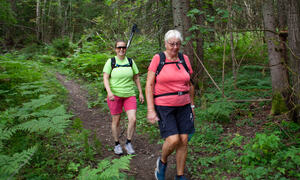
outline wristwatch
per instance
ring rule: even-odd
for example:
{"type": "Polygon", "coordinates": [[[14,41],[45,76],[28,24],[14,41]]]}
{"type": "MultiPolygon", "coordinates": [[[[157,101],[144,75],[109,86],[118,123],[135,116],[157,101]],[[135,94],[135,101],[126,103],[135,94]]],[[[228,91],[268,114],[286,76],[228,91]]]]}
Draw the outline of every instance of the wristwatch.
{"type": "Polygon", "coordinates": [[[194,109],[195,107],[195,105],[191,105],[191,108],[194,109]]]}

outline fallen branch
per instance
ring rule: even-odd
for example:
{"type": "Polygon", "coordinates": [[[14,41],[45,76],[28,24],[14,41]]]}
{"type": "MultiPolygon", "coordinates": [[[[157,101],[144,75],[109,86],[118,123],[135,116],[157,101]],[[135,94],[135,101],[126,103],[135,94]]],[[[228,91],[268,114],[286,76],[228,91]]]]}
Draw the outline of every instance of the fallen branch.
{"type": "MultiPolygon", "coordinates": [[[[219,91],[223,94],[222,91],[214,80],[209,73],[200,59],[192,46],[190,42],[189,44],[193,50],[194,53],[197,59],[200,63],[205,71],[212,81],[213,83],[219,91]]],[[[224,97],[226,97],[225,94],[224,97]]]]}
{"type": "Polygon", "coordinates": [[[273,99],[254,99],[246,100],[248,99],[242,100],[234,100],[228,99],[227,101],[235,102],[239,103],[246,102],[259,102],[270,101],[273,99]]]}

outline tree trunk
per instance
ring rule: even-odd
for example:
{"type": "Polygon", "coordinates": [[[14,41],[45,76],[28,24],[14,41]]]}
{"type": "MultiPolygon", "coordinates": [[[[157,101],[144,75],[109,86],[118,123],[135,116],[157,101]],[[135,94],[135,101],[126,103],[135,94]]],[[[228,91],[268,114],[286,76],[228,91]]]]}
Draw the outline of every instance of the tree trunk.
{"type": "Polygon", "coordinates": [[[40,42],[41,38],[41,5],[40,0],[37,0],[36,3],[36,33],[37,41],[40,42]]]}
{"type": "Polygon", "coordinates": [[[232,71],[234,82],[234,87],[236,87],[237,73],[237,65],[235,55],[234,41],[233,34],[232,30],[233,30],[232,20],[233,16],[232,5],[232,0],[228,0],[228,10],[229,14],[228,23],[228,28],[230,32],[230,43],[231,51],[232,67],[232,71]]]}
{"type": "Polygon", "coordinates": [[[300,123],[300,106],[299,108],[300,102],[300,50],[300,4],[299,0],[289,0],[288,25],[288,39],[289,43],[288,44],[290,48],[291,52],[290,58],[293,72],[292,74],[293,86],[293,103],[295,104],[294,111],[291,115],[291,118],[296,122],[300,123]]]}
{"type": "Polygon", "coordinates": [[[42,13],[41,28],[41,38],[44,43],[45,41],[45,25],[46,21],[45,19],[46,15],[45,17],[46,12],[46,8],[47,0],[44,0],[43,5],[42,13]]]}
{"type": "MultiPolygon", "coordinates": [[[[193,80],[196,86],[195,87],[196,90],[199,90],[199,93],[202,94],[201,91],[201,90],[203,86],[204,69],[203,68],[196,59],[192,62],[192,64],[194,72],[193,76],[193,80]]],[[[199,31],[198,31],[193,34],[195,34],[195,38],[194,40],[196,43],[196,52],[198,56],[203,63],[204,59],[204,48],[203,50],[204,42],[203,33],[202,33],[199,31]]],[[[205,17],[203,13],[201,14],[196,15],[196,23],[201,26],[204,27],[205,25],[205,17]]],[[[197,1],[197,6],[200,11],[203,11],[203,5],[204,5],[202,1],[197,1]]]]}
{"type": "Polygon", "coordinates": [[[268,49],[269,63],[271,75],[273,93],[272,106],[271,114],[281,114],[287,110],[287,101],[289,97],[289,84],[287,75],[287,71],[285,67],[284,61],[281,57],[280,53],[279,38],[275,31],[276,31],[275,26],[275,20],[273,10],[273,0],[265,0],[263,6],[263,14],[265,29],[265,37],[267,41],[268,49]]]}
{"type": "MultiPolygon", "coordinates": [[[[172,1],[173,15],[173,20],[175,28],[181,32],[185,41],[185,45],[183,47],[183,52],[188,56],[191,63],[192,64],[198,64],[195,62],[197,62],[196,58],[194,58],[193,46],[192,42],[192,38],[190,38],[188,41],[187,37],[191,37],[191,32],[189,30],[191,27],[191,21],[189,17],[187,15],[188,12],[190,7],[190,1],[188,0],[174,0],[172,1]]],[[[198,78],[194,76],[193,76],[192,78],[198,78]]]]}
{"type": "Polygon", "coordinates": [[[278,0],[277,6],[278,16],[278,26],[279,30],[286,30],[287,28],[287,15],[286,0],[278,0]]]}
{"type": "Polygon", "coordinates": [[[63,5],[61,0],[58,0],[58,10],[57,8],[58,14],[58,23],[60,27],[59,26],[58,30],[60,34],[60,36],[62,36],[64,31],[64,27],[65,23],[64,25],[63,13],[62,11],[63,5]]]}
{"type": "Polygon", "coordinates": [[[184,32],[183,25],[183,21],[182,14],[183,4],[181,0],[172,0],[173,17],[173,20],[175,29],[179,30],[182,34],[183,36],[183,30],[184,32]]]}

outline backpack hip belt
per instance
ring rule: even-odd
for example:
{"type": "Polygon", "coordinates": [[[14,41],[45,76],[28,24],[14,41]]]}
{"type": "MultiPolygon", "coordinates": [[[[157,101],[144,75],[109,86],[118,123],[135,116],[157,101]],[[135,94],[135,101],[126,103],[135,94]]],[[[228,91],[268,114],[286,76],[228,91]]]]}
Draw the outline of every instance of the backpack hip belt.
{"type": "Polygon", "coordinates": [[[182,96],[181,95],[187,94],[190,92],[188,91],[180,91],[178,92],[167,93],[156,95],[154,95],[154,99],[155,98],[163,96],[176,95],[182,96]]]}

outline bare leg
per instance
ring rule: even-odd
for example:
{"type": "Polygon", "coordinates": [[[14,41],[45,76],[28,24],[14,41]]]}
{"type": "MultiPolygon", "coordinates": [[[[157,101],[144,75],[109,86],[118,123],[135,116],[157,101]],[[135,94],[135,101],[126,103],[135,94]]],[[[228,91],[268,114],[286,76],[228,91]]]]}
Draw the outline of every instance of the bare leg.
{"type": "Polygon", "coordinates": [[[127,138],[129,140],[131,140],[135,131],[136,125],[136,110],[130,110],[126,111],[128,119],[128,123],[127,138]]]}
{"type": "Polygon", "coordinates": [[[177,147],[176,152],[176,159],[177,171],[177,175],[183,175],[184,173],[184,169],[186,161],[187,154],[188,140],[188,134],[179,134],[180,140],[177,147]]]}
{"type": "Polygon", "coordinates": [[[121,114],[116,114],[118,115],[112,115],[112,127],[111,125],[112,129],[112,134],[115,142],[119,141],[120,127],[120,120],[121,114]]]}
{"type": "Polygon", "coordinates": [[[180,141],[179,136],[177,133],[176,135],[172,135],[166,138],[166,139],[163,145],[162,149],[162,153],[161,160],[163,163],[167,163],[167,159],[170,154],[175,150],[179,142],[180,141]]]}

